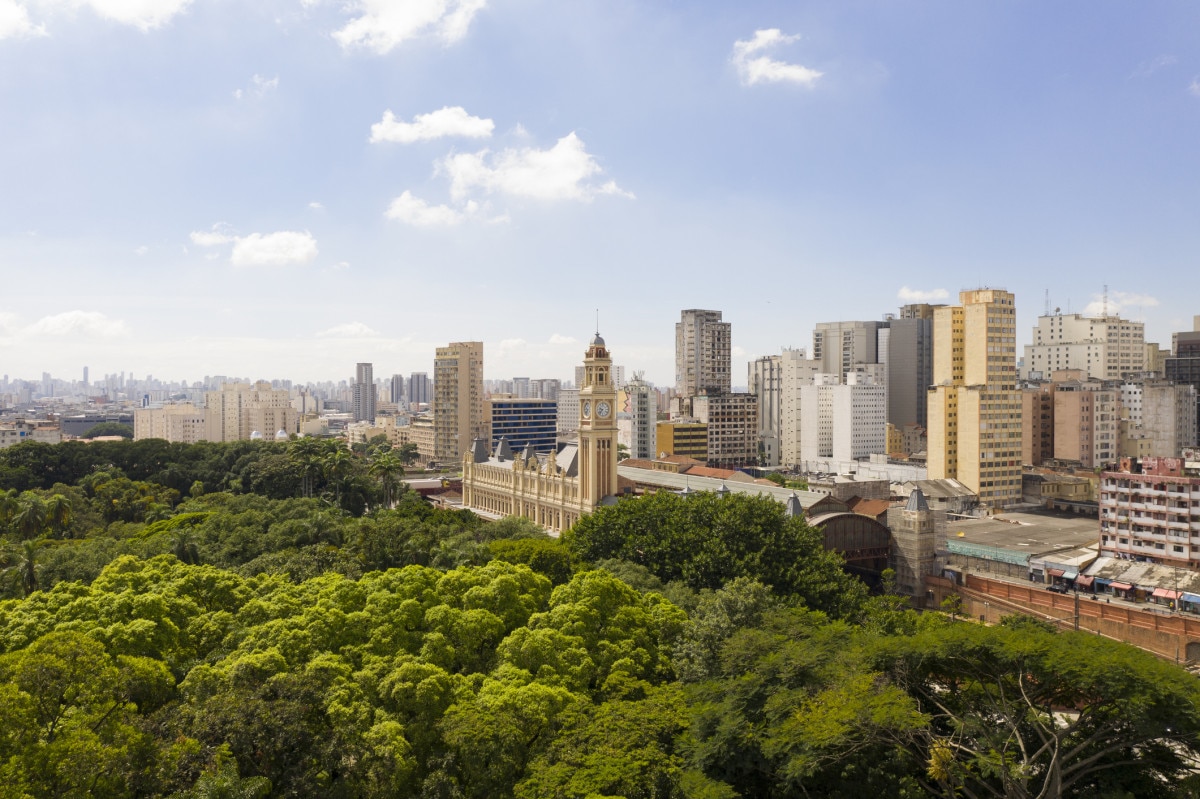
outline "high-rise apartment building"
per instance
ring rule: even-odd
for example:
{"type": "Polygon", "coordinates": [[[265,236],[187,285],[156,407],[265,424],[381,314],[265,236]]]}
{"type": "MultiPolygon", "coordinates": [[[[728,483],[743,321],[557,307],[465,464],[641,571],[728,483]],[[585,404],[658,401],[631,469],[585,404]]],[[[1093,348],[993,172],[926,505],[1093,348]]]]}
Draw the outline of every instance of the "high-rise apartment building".
{"type": "Polygon", "coordinates": [[[435,431],[435,459],[442,462],[458,462],[470,449],[474,439],[490,440],[484,407],[483,376],[483,342],[456,342],[436,349],[432,406],[435,431]]]}
{"type": "Polygon", "coordinates": [[[633,379],[626,386],[631,424],[630,449],[630,457],[641,459],[653,459],[656,455],[656,438],[657,404],[654,390],[645,380],[641,372],[635,372],[633,379]]]}
{"type": "Polygon", "coordinates": [[[159,438],[174,443],[190,444],[205,440],[207,430],[205,409],[195,407],[191,402],[165,405],[160,408],[141,408],[134,411],[134,439],[159,438]]]}
{"type": "Polygon", "coordinates": [[[391,402],[405,409],[407,408],[406,401],[407,403],[406,382],[402,374],[394,374],[390,380],[390,389],[389,394],[391,402]]]}
{"type": "Polygon", "coordinates": [[[289,435],[297,431],[298,412],[291,406],[290,391],[272,389],[270,382],[260,381],[252,385],[247,383],[224,383],[218,391],[205,392],[205,440],[214,441],[250,440],[255,432],[266,438],[272,438],[280,429],[289,435]]]}
{"type": "Polygon", "coordinates": [[[415,372],[410,375],[408,386],[408,400],[410,405],[427,404],[431,403],[431,390],[430,381],[427,373],[423,372],[415,372]]]}
{"type": "Polygon", "coordinates": [[[780,433],[781,443],[780,462],[785,466],[794,467],[802,463],[801,448],[802,419],[801,414],[801,389],[814,383],[815,376],[820,372],[820,361],[807,358],[805,350],[785,348],[781,355],[781,424],[780,433]]]}
{"type": "Polygon", "coordinates": [[[1089,377],[1100,380],[1117,380],[1129,374],[1146,370],[1146,347],[1143,323],[1125,320],[1116,316],[1088,317],[1078,314],[1056,314],[1040,317],[1034,330],[1032,344],[1025,345],[1022,378],[1048,379],[1053,372],[1064,370],[1081,370],[1089,377]]]}
{"type": "Polygon", "coordinates": [[[373,363],[357,363],[355,379],[352,385],[352,412],[355,421],[364,421],[373,422],[376,414],[376,389],[373,376],[373,363]]]}
{"type": "Polygon", "coordinates": [[[579,388],[560,389],[557,398],[557,433],[561,436],[577,431],[579,427],[580,407],[579,388]]]}
{"type": "Polygon", "coordinates": [[[712,310],[690,309],[682,311],[680,322],[676,324],[676,390],[681,397],[690,397],[705,393],[727,393],[731,391],[731,324],[722,320],[722,312],[712,310]]]}
{"type": "Polygon", "coordinates": [[[997,289],[980,289],[960,292],[961,305],[939,308],[934,311],[934,384],[928,396],[928,470],[930,479],[955,478],[978,494],[981,505],[999,507],[1020,502],[1022,481],[1022,397],[1016,386],[1015,301],[1012,293],[997,289]]]}
{"type": "Polygon", "coordinates": [[[762,356],[748,364],[748,382],[749,392],[758,398],[759,465],[772,467],[780,465],[783,415],[782,407],[783,359],[781,355],[762,356]]]}

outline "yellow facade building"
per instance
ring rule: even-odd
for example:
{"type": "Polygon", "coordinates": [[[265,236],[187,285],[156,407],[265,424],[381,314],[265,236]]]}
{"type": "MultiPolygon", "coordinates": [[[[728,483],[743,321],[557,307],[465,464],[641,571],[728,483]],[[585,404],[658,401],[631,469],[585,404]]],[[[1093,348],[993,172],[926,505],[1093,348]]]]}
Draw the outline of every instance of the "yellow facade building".
{"type": "Polygon", "coordinates": [[[483,377],[483,342],[455,342],[437,349],[435,355],[432,411],[433,415],[434,437],[432,459],[441,462],[458,462],[470,448],[474,438],[488,438],[489,433],[484,404],[483,377]]]}
{"type": "Polygon", "coordinates": [[[661,457],[675,455],[687,456],[705,464],[708,456],[708,425],[701,422],[666,421],[656,424],[656,456],[661,457]]]}
{"type": "Polygon", "coordinates": [[[561,533],[617,492],[617,393],[613,384],[612,361],[603,339],[596,333],[587,351],[584,362],[583,383],[579,390],[579,429],[577,441],[558,445],[556,449],[540,456],[529,448],[517,454],[510,450],[506,439],[502,439],[493,453],[488,451],[488,439],[478,436],[463,459],[463,506],[491,517],[518,516],[530,519],[553,533],[561,533]]]}
{"type": "Polygon", "coordinates": [[[928,392],[928,473],[930,479],[954,478],[978,494],[981,506],[1000,507],[1020,502],[1022,490],[1022,399],[1016,383],[1015,302],[1012,293],[997,289],[981,289],[960,292],[961,305],[938,308],[934,310],[934,384],[928,392]]]}

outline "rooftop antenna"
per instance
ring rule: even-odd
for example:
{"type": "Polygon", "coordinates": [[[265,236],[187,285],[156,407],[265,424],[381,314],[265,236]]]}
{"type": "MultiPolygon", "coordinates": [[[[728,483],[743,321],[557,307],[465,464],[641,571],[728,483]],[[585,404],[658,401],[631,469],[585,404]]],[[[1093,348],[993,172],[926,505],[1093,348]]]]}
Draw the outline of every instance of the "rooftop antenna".
{"type": "Polygon", "coordinates": [[[1102,316],[1106,318],[1108,317],[1108,284],[1103,284],[1102,307],[1102,316]]]}
{"type": "Polygon", "coordinates": [[[596,335],[599,336],[599,308],[595,309],[596,317],[596,335]]]}
{"type": "Polygon", "coordinates": [[[1045,291],[1045,295],[1044,316],[1050,316],[1050,295],[1048,287],[1045,291]]]}

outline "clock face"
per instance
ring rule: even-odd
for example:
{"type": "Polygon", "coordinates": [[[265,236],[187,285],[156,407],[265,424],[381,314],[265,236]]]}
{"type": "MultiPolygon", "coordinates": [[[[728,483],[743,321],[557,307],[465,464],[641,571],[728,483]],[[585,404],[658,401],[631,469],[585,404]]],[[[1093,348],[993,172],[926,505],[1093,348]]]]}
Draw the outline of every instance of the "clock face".
{"type": "Polygon", "coordinates": [[[604,401],[599,401],[596,409],[598,418],[607,418],[611,412],[611,408],[608,402],[604,401]]]}
{"type": "Polygon", "coordinates": [[[582,405],[582,418],[590,418],[591,412],[591,405],[590,401],[584,401],[582,405]]]}

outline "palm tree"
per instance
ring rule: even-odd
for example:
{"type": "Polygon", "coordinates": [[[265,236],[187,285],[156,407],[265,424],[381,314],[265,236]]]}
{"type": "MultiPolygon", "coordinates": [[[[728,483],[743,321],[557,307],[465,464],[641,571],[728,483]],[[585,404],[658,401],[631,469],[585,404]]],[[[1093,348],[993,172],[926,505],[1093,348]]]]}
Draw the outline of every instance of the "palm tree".
{"type": "Polygon", "coordinates": [[[306,497],[311,497],[314,492],[317,477],[321,476],[322,468],[322,462],[321,458],[323,447],[317,439],[305,437],[293,441],[288,447],[288,457],[299,466],[301,473],[302,494],[306,497]]]}
{"type": "Polygon", "coordinates": [[[0,526],[5,526],[10,523],[19,509],[18,496],[14,488],[0,492],[0,526]]]}
{"type": "Polygon", "coordinates": [[[369,473],[380,481],[385,507],[390,509],[394,504],[396,499],[398,484],[397,475],[404,473],[404,466],[397,454],[392,451],[386,451],[376,455],[369,468],[369,473]]]}
{"type": "Polygon", "coordinates": [[[65,496],[61,494],[55,494],[45,502],[46,520],[51,528],[57,535],[62,536],[73,518],[73,507],[71,501],[65,496]]]}
{"type": "Polygon", "coordinates": [[[351,473],[356,459],[351,451],[343,447],[339,448],[326,457],[323,464],[326,480],[334,486],[335,499],[340,506],[343,485],[351,473]]]}
{"type": "Polygon", "coordinates": [[[0,573],[14,582],[19,581],[26,597],[39,589],[37,557],[37,552],[40,541],[26,540],[17,548],[10,548],[0,554],[0,573]]]}
{"type": "Polygon", "coordinates": [[[24,492],[18,499],[19,509],[13,518],[13,522],[19,535],[26,540],[43,532],[46,523],[47,515],[46,503],[37,495],[30,492],[24,492]]]}
{"type": "Polygon", "coordinates": [[[190,528],[181,528],[171,540],[173,554],[182,562],[189,565],[196,565],[200,563],[199,549],[194,539],[194,534],[190,528]]]}

